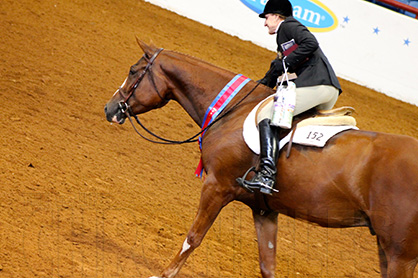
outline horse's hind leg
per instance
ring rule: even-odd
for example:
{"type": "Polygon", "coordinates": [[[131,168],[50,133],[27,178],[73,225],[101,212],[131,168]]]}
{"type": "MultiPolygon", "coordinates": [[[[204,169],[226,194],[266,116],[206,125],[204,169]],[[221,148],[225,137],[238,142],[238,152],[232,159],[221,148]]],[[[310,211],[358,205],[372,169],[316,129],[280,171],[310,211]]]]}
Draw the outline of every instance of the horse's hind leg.
{"type": "Polygon", "coordinates": [[[415,267],[416,267],[417,262],[416,258],[415,260],[406,259],[401,257],[396,257],[388,260],[388,278],[413,278],[414,272],[415,267]]]}
{"type": "Polygon", "coordinates": [[[378,237],[379,256],[380,260],[381,274],[383,278],[413,278],[415,269],[418,261],[418,257],[414,250],[417,245],[417,240],[412,240],[405,242],[391,242],[385,246],[385,241],[378,237]]]}
{"type": "Polygon", "coordinates": [[[387,272],[388,264],[387,260],[386,255],[379,241],[379,237],[377,237],[378,252],[380,265],[381,274],[382,278],[387,278],[387,272]]]}
{"type": "Polygon", "coordinates": [[[278,213],[274,212],[265,213],[258,211],[253,211],[253,216],[257,234],[258,239],[259,255],[259,260],[261,273],[263,278],[273,278],[275,273],[276,259],[277,231],[277,223],[278,213]]]}

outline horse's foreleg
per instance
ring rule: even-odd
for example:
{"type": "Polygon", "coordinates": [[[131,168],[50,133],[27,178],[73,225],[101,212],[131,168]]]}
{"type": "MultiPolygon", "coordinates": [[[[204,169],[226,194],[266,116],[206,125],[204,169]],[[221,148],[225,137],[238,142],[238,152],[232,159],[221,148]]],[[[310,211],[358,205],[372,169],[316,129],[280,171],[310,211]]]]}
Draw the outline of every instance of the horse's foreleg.
{"type": "Polygon", "coordinates": [[[219,187],[214,186],[205,182],[203,187],[198,211],[193,223],[183,244],[181,249],[177,254],[168,267],[162,272],[162,277],[167,278],[174,277],[179,271],[189,256],[201,243],[208,230],[212,225],[222,208],[231,201],[230,196],[219,190],[219,187]]]}
{"type": "Polygon", "coordinates": [[[259,255],[259,260],[261,273],[263,278],[270,278],[274,277],[276,262],[276,258],[277,232],[277,224],[278,212],[272,212],[260,214],[260,211],[253,211],[253,216],[258,239],[259,255]]]}

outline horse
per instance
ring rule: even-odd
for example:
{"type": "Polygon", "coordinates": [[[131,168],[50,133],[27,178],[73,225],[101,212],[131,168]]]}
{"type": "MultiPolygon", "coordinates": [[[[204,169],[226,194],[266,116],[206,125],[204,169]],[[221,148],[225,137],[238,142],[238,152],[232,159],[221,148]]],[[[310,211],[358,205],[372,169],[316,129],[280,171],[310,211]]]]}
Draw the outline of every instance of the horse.
{"type": "MultiPolygon", "coordinates": [[[[233,201],[239,201],[251,208],[258,242],[260,272],[263,278],[274,277],[276,262],[278,213],[317,224],[323,227],[337,228],[354,227],[369,227],[372,234],[376,235],[381,276],[387,278],[412,278],[418,261],[418,140],[408,136],[352,129],[340,133],[333,137],[324,148],[311,147],[295,144],[291,145],[291,155],[287,158],[283,152],[279,155],[276,186],[280,191],[270,196],[256,191],[252,193],[239,186],[236,179],[243,176],[246,170],[258,162],[258,156],[249,149],[243,139],[243,124],[247,114],[262,100],[275,92],[251,79],[226,107],[232,112],[223,115],[206,130],[201,142],[201,159],[205,175],[197,214],[178,253],[159,277],[170,278],[176,276],[189,256],[200,244],[223,207],[233,201]]],[[[108,121],[123,124],[126,119],[166,105],[170,100],[177,101],[199,127],[203,123],[206,110],[226,83],[236,75],[232,72],[191,56],[146,44],[137,38],[138,43],[144,54],[130,69],[129,75],[105,106],[105,114],[108,121]]]]}

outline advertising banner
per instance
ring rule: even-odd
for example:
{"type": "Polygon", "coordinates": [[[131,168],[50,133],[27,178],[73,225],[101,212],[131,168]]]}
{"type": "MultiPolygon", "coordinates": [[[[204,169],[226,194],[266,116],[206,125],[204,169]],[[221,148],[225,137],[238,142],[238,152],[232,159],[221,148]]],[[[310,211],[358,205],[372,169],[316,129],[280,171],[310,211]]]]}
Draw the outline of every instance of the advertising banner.
{"type": "MultiPolygon", "coordinates": [[[[418,105],[418,82],[415,77],[418,67],[418,20],[362,0],[339,1],[333,0],[290,0],[294,8],[293,13],[294,17],[310,29],[316,37],[338,76],[380,92],[403,101],[418,105]]],[[[267,30],[264,26],[264,19],[257,17],[263,10],[267,0],[146,0],[152,3],[204,24],[271,50],[276,51],[277,47],[274,36],[268,35],[267,30]]]]}

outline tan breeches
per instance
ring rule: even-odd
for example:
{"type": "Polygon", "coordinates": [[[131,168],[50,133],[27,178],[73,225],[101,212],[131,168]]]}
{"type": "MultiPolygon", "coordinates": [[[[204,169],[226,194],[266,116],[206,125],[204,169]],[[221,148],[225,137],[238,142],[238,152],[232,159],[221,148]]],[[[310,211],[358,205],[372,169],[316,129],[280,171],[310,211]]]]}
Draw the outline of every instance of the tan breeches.
{"type": "MultiPolygon", "coordinates": [[[[338,98],[339,94],[339,90],[333,86],[329,85],[319,85],[308,87],[296,88],[296,101],[294,113],[295,116],[312,108],[315,107],[319,110],[327,110],[333,108],[338,98]]],[[[265,106],[258,112],[257,119],[257,123],[264,119],[271,117],[271,114],[273,102],[272,99],[273,95],[268,99],[269,103],[265,106]]]]}

